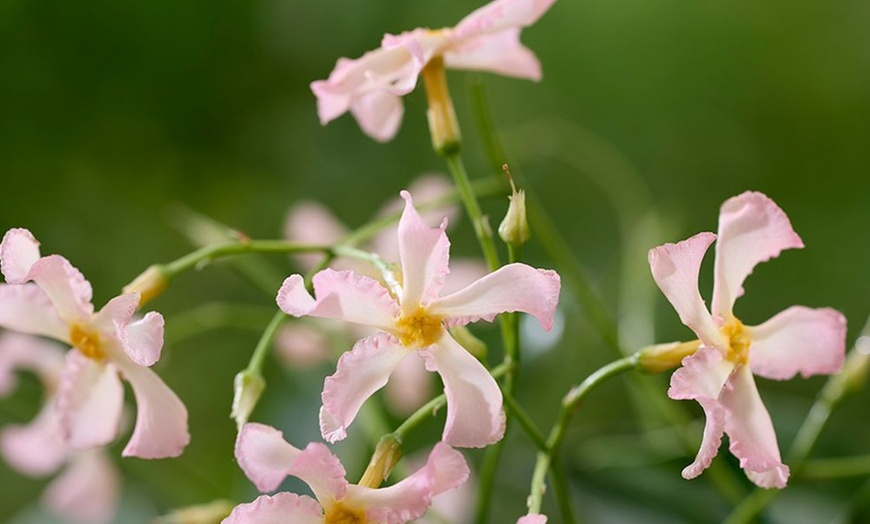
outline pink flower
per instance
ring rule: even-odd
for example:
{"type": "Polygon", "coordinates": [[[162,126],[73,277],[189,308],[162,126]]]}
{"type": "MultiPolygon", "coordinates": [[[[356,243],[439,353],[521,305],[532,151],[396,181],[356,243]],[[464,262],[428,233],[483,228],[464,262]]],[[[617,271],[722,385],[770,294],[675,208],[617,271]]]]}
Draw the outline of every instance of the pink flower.
{"type": "Polygon", "coordinates": [[[123,402],[122,376],[130,383],[138,405],[137,418],[132,437],[123,451],[123,455],[145,458],[160,458],[180,455],[189,440],[186,409],[177,397],[149,367],[159,359],[162,347],[163,319],[159,313],[149,312],[141,320],[132,319],[140,300],[138,293],[129,293],[113,298],[98,312],[93,312],[91,284],[64,258],[58,255],[40,257],[39,244],[27,229],[11,229],[5,235],[0,246],[0,268],[8,284],[0,284],[0,327],[55,339],[73,346],[73,350],[68,352],[58,387],[57,408],[60,426],[69,445],[77,449],[106,445],[117,437],[123,402]]]}
{"type": "Polygon", "coordinates": [[[391,486],[377,489],[349,484],[345,478],[345,471],[337,458],[322,443],[311,443],[303,450],[299,450],[285,441],[279,431],[267,425],[248,423],[238,435],[235,453],[241,467],[249,479],[263,492],[275,490],[287,475],[292,475],[307,483],[318,500],[285,492],[257,498],[254,502],[237,506],[223,524],[267,524],[275,522],[292,522],[298,524],[317,524],[347,522],[369,522],[381,524],[402,524],[418,518],[424,514],[433,496],[458,486],[466,480],[469,471],[462,454],[439,442],[433,449],[425,466],[407,478],[391,486]]]}
{"type": "Polygon", "coordinates": [[[319,121],[324,125],[348,111],[352,113],[365,133],[378,141],[388,141],[395,135],[401,122],[404,109],[400,97],[412,91],[423,68],[435,57],[442,57],[446,66],[450,68],[493,72],[508,76],[537,80],[541,79],[541,68],[536,56],[519,42],[520,29],[534,23],[551,7],[555,0],[496,0],[467,16],[454,27],[437,30],[417,29],[397,35],[385,35],[379,48],[353,60],[341,57],[327,80],[313,82],[310,87],[317,97],[319,121]]]}
{"type": "Polygon", "coordinates": [[[547,524],[547,516],[540,514],[529,514],[518,519],[517,524],[547,524]]]}
{"type": "Polygon", "coordinates": [[[753,373],[766,378],[784,380],[796,375],[831,374],[840,370],[844,361],[846,321],[840,313],[830,308],[816,309],[793,305],[759,326],[745,326],[733,314],[734,301],[743,293],[742,283],[757,263],[776,257],[784,249],[804,247],[784,212],[762,193],[746,192],[725,202],[720,213],[712,307],[708,313],[697,286],[699,271],[704,254],[717,235],[705,231],[677,244],[665,244],[649,251],[649,261],[655,281],[679,314],[681,321],[699,336],[701,347],[695,354],[684,359],[682,367],[673,374],[668,395],[674,399],[695,399],[706,413],[706,425],[700,450],[694,462],[683,470],[683,477],[693,479],[709,466],[719,447],[723,433],[728,433],[731,450],[751,481],[763,488],[784,488],[790,469],[782,463],[771,419],[756,389],[753,373]]]}
{"type": "Polygon", "coordinates": [[[0,395],[9,393],[15,386],[15,370],[32,371],[41,381],[45,390],[45,403],[39,414],[28,424],[7,426],[0,433],[0,454],[13,469],[32,477],[51,475],[65,466],[62,472],[48,486],[42,497],[43,505],[53,514],[67,521],[88,524],[100,524],[109,522],[115,513],[119,493],[120,481],[119,474],[103,449],[76,451],[69,448],[63,438],[56,410],[56,391],[64,361],[63,349],[53,343],[31,336],[7,332],[0,335],[0,395]]]}
{"type": "Polygon", "coordinates": [[[536,269],[523,264],[509,264],[450,295],[440,296],[448,272],[449,242],[445,232],[446,220],[437,228],[428,228],[414,208],[409,193],[402,191],[406,204],[398,229],[401,274],[399,278],[402,284],[388,289],[378,282],[350,271],[323,270],[313,277],[316,300],[306,291],[301,275],[290,275],[278,292],[277,303],[289,315],[334,318],[377,328],[379,333],[360,340],[339,359],[336,373],[325,380],[320,421],[322,436],[331,443],[346,437],[346,430],[367,398],[384,385],[395,368],[414,350],[425,360],[427,369],[440,373],[447,398],[447,419],[442,439],[452,446],[483,447],[499,440],[505,432],[501,390],[484,366],[453,339],[446,328],[481,320],[491,321],[500,312],[521,311],[535,316],[547,330],[551,328],[560,288],[560,277],[553,271],[536,269]]]}

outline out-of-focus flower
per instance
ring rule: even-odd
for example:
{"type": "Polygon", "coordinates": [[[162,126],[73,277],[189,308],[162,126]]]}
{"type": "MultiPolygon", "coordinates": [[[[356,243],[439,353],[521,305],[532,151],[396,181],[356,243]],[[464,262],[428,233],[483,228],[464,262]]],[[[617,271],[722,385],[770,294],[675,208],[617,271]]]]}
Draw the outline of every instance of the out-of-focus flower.
{"type": "Polygon", "coordinates": [[[517,524],[547,524],[547,516],[540,514],[529,514],[518,519],[517,524]]]}
{"type": "Polygon", "coordinates": [[[59,340],[74,347],[67,354],[58,389],[57,408],[61,430],[70,446],[77,449],[102,446],[114,440],[118,434],[123,402],[122,375],[130,384],[137,401],[137,418],[132,436],[122,455],[146,458],[161,458],[179,455],[189,441],[186,409],[177,397],[149,367],[159,360],[163,342],[163,318],[159,313],[149,312],[141,319],[133,320],[139,301],[139,293],[124,294],[111,300],[99,311],[94,313],[91,284],[66,259],[58,255],[40,256],[39,244],[27,229],[11,229],[5,235],[0,246],[0,268],[8,283],[0,285],[0,327],[59,340]]]}
{"type": "Polygon", "coordinates": [[[346,430],[367,398],[386,384],[392,371],[414,350],[425,360],[427,369],[440,373],[447,398],[447,419],[442,439],[451,446],[482,447],[497,441],[503,436],[505,420],[500,389],[485,367],[453,339],[446,328],[481,320],[492,321],[498,313],[518,311],[534,315],[547,330],[551,327],[560,289],[560,277],[553,271],[536,269],[524,264],[509,264],[450,295],[440,296],[448,272],[449,242],[445,232],[446,220],[437,229],[426,226],[414,207],[409,193],[402,191],[406,203],[398,228],[401,275],[401,285],[389,290],[378,282],[350,271],[323,270],[313,277],[314,299],[305,288],[302,276],[297,274],[286,279],[277,296],[278,306],[289,315],[334,318],[377,328],[380,333],[362,339],[339,359],[336,373],[325,380],[322,396],[324,405],[320,413],[321,430],[325,439],[332,442],[345,438],[346,430]]]}
{"type": "Polygon", "coordinates": [[[746,192],[725,202],[720,211],[712,306],[708,313],[698,289],[698,276],[703,256],[717,235],[705,231],[677,244],[666,244],[650,250],[649,261],[654,279],[685,325],[694,331],[702,343],[697,351],[683,360],[682,367],[673,373],[668,394],[673,399],[695,399],[705,411],[706,425],[700,450],[694,462],[682,471],[685,478],[694,478],[707,468],[717,453],[723,433],[729,434],[731,452],[737,457],[750,480],[762,488],[783,488],[789,476],[789,468],[782,464],[772,422],[756,388],[753,373],[766,378],[784,380],[796,375],[831,374],[840,370],[844,361],[846,325],[844,316],[831,308],[813,309],[801,306],[789,307],[759,326],[745,326],[733,313],[734,302],[743,292],[742,284],[755,265],[777,256],[785,249],[803,247],[803,242],[793,230],[786,214],[765,195],[755,192],[746,192]]]}
{"type": "Polygon", "coordinates": [[[276,522],[291,522],[299,524],[332,524],[356,522],[369,522],[381,524],[402,524],[418,518],[424,514],[433,496],[456,487],[466,481],[469,471],[462,454],[443,443],[438,443],[433,449],[425,466],[405,479],[389,487],[377,488],[349,484],[345,478],[345,471],[338,459],[322,443],[310,443],[303,451],[287,443],[279,431],[267,425],[249,423],[241,430],[237,440],[235,454],[239,464],[249,479],[263,492],[275,490],[287,475],[295,476],[309,485],[317,500],[285,492],[260,497],[251,503],[238,505],[223,524],[264,524],[276,522]]]}
{"type": "Polygon", "coordinates": [[[12,468],[28,476],[41,477],[63,470],[48,486],[42,497],[42,503],[52,514],[65,521],[84,524],[102,524],[110,521],[115,513],[120,485],[119,474],[103,449],[76,451],[68,447],[63,437],[55,408],[57,387],[64,361],[63,349],[53,343],[28,335],[6,332],[0,335],[0,395],[10,394],[16,383],[15,370],[30,371],[40,379],[45,391],[45,403],[36,418],[26,425],[7,425],[0,433],[0,454],[12,468]]]}
{"type": "Polygon", "coordinates": [[[435,30],[421,28],[395,35],[385,35],[379,48],[354,60],[340,58],[328,79],[312,82],[311,88],[317,98],[318,114],[323,126],[349,110],[366,134],[379,141],[388,141],[394,137],[401,122],[403,111],[401,97],[413,90],[423,69],[434,60],[442,60],[446,68],[484,71],[538,81],[541,77],[541,66],[535,55],[520,43],[519,37],[522,28],[533,24],[551,7],[555,0],[496,0],[469,14],[454,27],[435,30]]]}

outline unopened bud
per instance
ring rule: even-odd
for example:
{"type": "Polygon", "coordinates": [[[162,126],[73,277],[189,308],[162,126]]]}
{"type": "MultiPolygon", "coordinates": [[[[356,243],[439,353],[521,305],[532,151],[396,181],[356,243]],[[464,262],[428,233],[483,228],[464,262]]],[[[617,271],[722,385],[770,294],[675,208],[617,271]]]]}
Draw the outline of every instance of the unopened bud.
{"type": "Polygon", "coordinates": [[[239,430],[247,423],[249,418],[257,403],[266,385],[265,381],[259,373],[253,373],[247,370],[243,370],[236,375],[234,381],[234,396],[232,406],[231,416],[235,421],[239,430]]]}
{"type": "Polygon", "coordinates": [[[461,135],[454,107],[447,84],[443,58],[438,56],[431,60],[422,70],[422,74],[427,95],[428,105],[427,115],[433,147],[440,154],[445,155],[458,152],[461,142],[461,135]]]}
{"type": "Polygon", "coordinates": [[[358,485],[373,488],[378,488],[389,476],[393,469],[400,459],[402,455],[402,450],[401,441],[392,434],[388,434],[380,439],[368,466],[358,484],[358,485]]]}
{"type": "Polygon", "coordinates": [[[488,349],[486,344],[478,338],[465,326],[455,326],[448,329],[452,337],[465,349],[479,360],[484,360],[486,357],[488,349]]]}
{"type": "Polygon", "coordinates": [[[508,210],[498,229],[499,237],[506,243],[514,247],[518,247],[524,244],[530,238],[529,228],[526,216],[525,194],[523,190],[515,190],[509,198],[510,202],[508,210]]]}
{"type": "Polygon", "coordinates": [[[155,520],[153,524],[218,524],[226,518],[233,510],[234,504],[227,500],[219,499],[209,503],[182,508],[175,510],[168,514],[155,520]]]}
{"type": "Polygon", "coordinates": [[[136,292],[140,294],[139,307],[140,307],[162,293],[168,286],[169,281],[160,265],[153,265],[149,267],[129,284],[123,288],[123,293],[129,293],[136,292]]]}
{"type": "Polygon", "coordinates": [[[654,374],[676,368],[680,366],[684,358],[695,353],[701,345],[699,340],[685,342],[675,342],[659,344],[644,347],[639,353],[638,364],[643,372],[654,374]]]}

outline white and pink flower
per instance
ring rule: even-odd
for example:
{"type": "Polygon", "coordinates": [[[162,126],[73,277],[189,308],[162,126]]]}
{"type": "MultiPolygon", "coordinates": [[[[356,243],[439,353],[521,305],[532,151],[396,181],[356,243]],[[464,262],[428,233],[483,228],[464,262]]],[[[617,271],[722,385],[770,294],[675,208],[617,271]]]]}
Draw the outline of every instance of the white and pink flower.
{"type": "Polygon", "coordinates": [[[306,291],[301,274],[287,277],[278,294],[277,303],[289,315],[334,318],[377,328],[379,333],[360,340],[339,359],[336,373],[325,380],[320,417],[321,432],[327,441],[334,442],[346,438],[346,431],[366,399],[386,384],[390,375],[405,358],[415,351],[425,360],[427,369],[440,373],[447,398],[447,419],[442,438],[449,445],[463,447],[482,447],[502,439],[505,421],[500,388],[485,367],[449,335],[447,328],[481,320],[492,321],[498,313],[518,311],[534,315],[546,330],[551,328],[560,290],[560,278],[554,271],[536,269],[524,264],[509,264],[449,295],[441,296],[448,269],[449,241],[445,232],[446,220],[437,228],[428,227],[414,208],[410,194],[402,191],[405,207],[398,228],[401,285],[388,289],[376,280],[348,271],[323,270],[312,278],[316,299],[306,291]]]}
{"type": "Polygon", "coordinates": [[[237,439],[235,454],[239,464],[249,479],[263,492],[274,491],[288,475],[296,477],[308,484],[317,499],[285,492],[269,496],[263,495],[252,502],[237,506],[222,524],[268,524],[276,522],[292,522],[298,524],[320,524],[346,522],[376,522],[380,524],[403,524],[421,517],[426,511],[433,496],[461,485],[468,478],[469,471],[462,454],[443,443],[438,443],[431,452],[425,466],[408,477],[389,487],[373,488],[351,484],[346,479],[345,471],[338,459],[322,443],[310,443],[303,451],[286,442],[279,430],[263,424],[249,423],[244,426],[237,439]]]}
{"type": "Polygon", "coordinates": [[[365,133],[378,141],[388,141],[396,134],[403,115],[402,96],[413,90],[424,67],[435,57],[442,57],[447,68],[492,72],[513,77],[537,80],[541,79],[541,66],[535,54],[519,42],[521,29],[534,23],[551,7],[555,0],[496,0],[469,14],[454,27],[435,30],[421,28],[395,35],[385,35],[379,48],[355,60],[340,58],[328,79],[314,82],[310,86],[316,96],[320,121],[324,125],[348,111],[352,113],[365,133]]]}
{"type": "Polygon", "coordinates": [[[694,478],[707,468],[717,453],[723,433],[729,435],[731,452],[737,457],[750,480],[762,488],[784,488],[790,469],[782,463],[771,419],[758,393],[753,374],[776,380],[787,380],[797,375],[831,374],[840,371],[844,361],[846,322],[842,314],[830,308],[813,309],[801,306],[790,307],[757,326],[746,326],[732,313],[735,300],[743,294],[743,282],[757,264],[778,256],[784,249],[804,247],[785,213],[764,194],[747,192],[725,201],[720,211],[712,306],[708,313],[698,288],[699,269],[705,253],[717,236],[706,231],[676,244],[665,244],[649,251],[649,261],[654,279],[685,325],[694,331],[701,341],[700,350],[683,360],[682,367],[673,374],[668,395],[674,399],[694,399],[701,405],[706,415],[706,425],[700,449],[694,462],[682,471],[685,478],[694,478]]]}
{"type": "Polygon", "coordinates": [[[27,229],[11,229],[5,235],[0,246],[0,268],[8,283],[0,285],[0,327],[24,333],[43,336],[61,341],[74,348],[67,353],[57,392],[57,411],[62,432],[71,448],[82,449],[106,445],[118,436],[123,403],[122,377],[130,383],[137,401],[137,418],[132,436],[122,455],[146,458],[160,458],[178,456],[189,441],[186,409],[179,399],[149,367],[159,360],[163,342],[163,318],[159,313],[150,312],[140,319],[133,319],[140,300],[138,293],[129,293],[113,298],[98,313],[93,310],[91,285],[75,267],[59,255],[41,256],[38,242],[27,229]]]}

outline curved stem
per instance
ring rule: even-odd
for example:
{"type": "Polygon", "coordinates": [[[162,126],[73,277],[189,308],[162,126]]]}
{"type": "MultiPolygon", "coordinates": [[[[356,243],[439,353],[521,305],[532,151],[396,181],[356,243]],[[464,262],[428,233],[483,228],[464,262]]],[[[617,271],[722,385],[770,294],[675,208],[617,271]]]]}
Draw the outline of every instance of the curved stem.
{"type": "Polygon", "coordinates": [[[490,270],[494,271],[501,266],[490,226],[484,218],[460,154],[457,151],[444,156],[455,183],[461,200],[472,223],[476,235],[490,270]]]}

